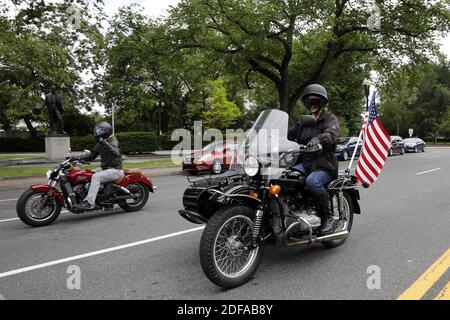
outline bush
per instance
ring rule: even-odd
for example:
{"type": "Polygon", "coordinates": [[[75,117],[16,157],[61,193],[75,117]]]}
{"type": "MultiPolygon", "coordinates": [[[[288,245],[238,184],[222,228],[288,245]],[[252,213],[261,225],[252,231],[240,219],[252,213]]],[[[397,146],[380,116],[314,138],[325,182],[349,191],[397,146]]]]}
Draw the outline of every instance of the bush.
{"type": "Polygon", "coordinates": [[[96,138],[92,135],[89,135],[85,136],[81,136],[83,137],[78,136],[74,136],[70,138],[71,144],[71,150],[74,151],[82,151],[86,149],[90,150],[94,147],[96,143],[96,138]]]}
{"type": "Polygon", "coordinates": [[[0,138],[0,152],[45,152],[45,137],[32,137],[27,139],[19,138],[0,138]]]}
{"type": "MultiPolygon", "coordinates": [[[[123,154],[143,153],[155,151],[157,148],[157,139],[155,133],[143,132],[125,132],[116,134],[119,141],[121,150],[123,154]]],[[[71,147],[72,151],[82,151],[86,149],[92,149],[96,143],[96,138],[92,135],[81,137],[71,137],[71,147]]]]}
{"type": "MultiPolygon", "coordinates": [[[[147,132],[126,132],[124,133],[119,133],[116,135],[120,143],[122,153],[127,154],[152,152],[158,149],[158,140],[155,133],[147,132]]],[[[0,152],[45,152],[45,137],[37,137],[35,138],[30,138],[26,139],[18,138],[0,138],[0,152]]],[[[70,137],[71,141],[71,151],[82,151],[86,149],[90,150],[96,145],[96,140],[93,135],[81,136],[74,136],[70,137]]]]}
{"type": "Polygon", "coordinates": [[[122,153],[126,154],[139,153],[151,152],[157,150],[158,146],[157,147],[158,141],[155,133],[149,132],[125,132],[123,133],[119,133],[116,135],[119,141],[122,153]]]}

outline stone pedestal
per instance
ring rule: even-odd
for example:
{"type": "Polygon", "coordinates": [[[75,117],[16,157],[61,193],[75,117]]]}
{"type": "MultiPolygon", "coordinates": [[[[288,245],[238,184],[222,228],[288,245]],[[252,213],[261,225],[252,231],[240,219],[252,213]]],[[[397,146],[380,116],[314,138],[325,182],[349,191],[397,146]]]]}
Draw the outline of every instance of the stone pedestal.
{"type": "Polygon", "coordinates": [[[46,160],[54,161],[58,161],[63,160],[67,157],[67,153],[70,148],[70,137],[65,135],[53,135],[51,136],[46,136],[45,141],[45,156],[46,160]]]}

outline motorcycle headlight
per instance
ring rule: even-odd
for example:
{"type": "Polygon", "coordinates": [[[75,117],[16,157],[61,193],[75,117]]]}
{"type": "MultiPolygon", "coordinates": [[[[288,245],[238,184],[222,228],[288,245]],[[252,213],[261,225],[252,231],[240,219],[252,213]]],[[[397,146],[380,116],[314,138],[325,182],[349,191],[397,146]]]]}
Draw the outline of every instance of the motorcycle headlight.
{"type": "Polygon", "coordinates": [[[52,175],[53,170],[52,172],[52,170],[48,170],[46,174],[48,180],[50,180],[52,175]]]}
{"type": "Polygon", "coordinates": [[[259,163],[256,157],[252,156],[250,156],[245,160],[244,167],[244,172],[249,176],[251,177],[256,176],[259,170],[259,163]]]}

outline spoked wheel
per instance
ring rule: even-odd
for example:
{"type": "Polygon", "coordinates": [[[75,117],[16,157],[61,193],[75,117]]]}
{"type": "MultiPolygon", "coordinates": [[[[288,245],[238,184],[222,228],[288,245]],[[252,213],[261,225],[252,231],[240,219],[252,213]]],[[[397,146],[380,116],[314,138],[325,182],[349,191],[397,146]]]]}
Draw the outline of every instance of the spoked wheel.
{"type": "Polygon", "coordinates": [[[61,205],[56,198],[49,198],[46,192],[37,192],[33,189],[29,189],[21,195],[16,206],[16,210],[19,218],[26,224],[33,227],[40,227],[49,225],[57,219],[61,211],[61,205]]]}
{"type": "MultiPolygon", "coordinates": [[[[343,212],[342,216],[340,216],[338,204],[338,194],[335,194],[332,198],[332,210],[334,214],[334,220],[335,218],[334,227],[335,233],[344,231],[346,230],[350,233],[352,225],[353,219],[353,213],[352,202],[350,196],[345,191],[343,194],[343,212]]],[[[330,248],[334,248],[343,244],[346,240],[346,238],[337,240],[323,241],[321,242],[325,247],[330,248]]]]}
{"type": "Polygon", "coordinates": [[[200,245],[200,257],[202,269],[206,275],[214,284],[227,289],[237,287],[249,281],[261,263],[263,250],[261,246],[251,250],[248,248],[252,243],[253,224],[254,210],[246,206],[239,205],[237,206],[227,207],[218,211],[209,221],[203,233],[200,245]]]}
{"type": "Polygon", "coordinates": [[[129,199],[119,202],[119,206],[124,210],[128,212],[138,211],[143,208],[146,204],[148,200],[149,196],[149,190],[147,186],[141,183],[132,183],[126,187],[132,194],[136,196],[134,199],[129,199]]]}

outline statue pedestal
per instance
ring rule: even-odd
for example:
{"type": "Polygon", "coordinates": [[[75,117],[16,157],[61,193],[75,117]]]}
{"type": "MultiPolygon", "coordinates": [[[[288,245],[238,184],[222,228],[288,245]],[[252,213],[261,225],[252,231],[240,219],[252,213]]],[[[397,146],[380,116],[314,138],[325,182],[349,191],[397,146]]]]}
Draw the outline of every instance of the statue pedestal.
{"type": "Polygon", "coordinates": [[[65,135],[54,135],[50,136],[46,136],[45,141],[45,159],[52,161],[58,161],[63,160],[67,157],[67,153],[70,148],[70,137],[65,135]]]}

